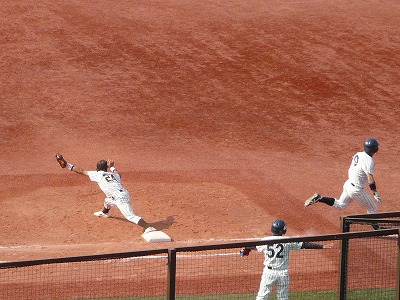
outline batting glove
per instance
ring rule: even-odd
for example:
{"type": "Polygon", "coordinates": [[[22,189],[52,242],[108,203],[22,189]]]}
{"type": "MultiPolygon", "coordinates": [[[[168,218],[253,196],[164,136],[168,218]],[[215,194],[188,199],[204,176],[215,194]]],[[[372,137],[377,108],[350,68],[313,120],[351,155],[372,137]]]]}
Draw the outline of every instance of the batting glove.
{"type": "Polygon", "coordinates": [[[251,250],[252,249],[244,248],[240,250],[240,255],[241,257],[246,256],[248,256],[250,254],[251,250]]]}
{"type": "Polygon", "coordinates": [[[375,191],[374,196],[375,200],[380,204],[382,204],[382,201],[377,191],[376,193],[375,191]]]}

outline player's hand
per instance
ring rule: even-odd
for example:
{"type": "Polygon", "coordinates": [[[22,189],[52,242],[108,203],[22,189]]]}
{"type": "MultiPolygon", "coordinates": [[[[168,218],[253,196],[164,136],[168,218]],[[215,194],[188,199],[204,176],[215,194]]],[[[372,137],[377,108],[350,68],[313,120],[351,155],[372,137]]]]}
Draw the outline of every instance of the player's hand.
{"type": "Polygon", "coordinates": [[[334,244],[333,246],[333,243],[325,245],[323,245],[324,250],[325,249],[328,249],[333,248],[334,244]]]}
{"type": "Polygon", "coordinates": [[[244,248],[240,250],[240,255],[241,257],[246,256],[248,256],[251,251],[252,250],[248,248],[244,248]]]}
{"type": "Polygon", "coordinates": [[[108,159],[107,164],[109,169],[110,168],[114,166],[114,161],[109,159],[108,159]]]}
{"type": "Polygon", "coordinates": [[[379,194],[377,193],[379,192],[375,192],[374,195],[375,200],[380,204],[382,204],[382,201],[379,194]]]}

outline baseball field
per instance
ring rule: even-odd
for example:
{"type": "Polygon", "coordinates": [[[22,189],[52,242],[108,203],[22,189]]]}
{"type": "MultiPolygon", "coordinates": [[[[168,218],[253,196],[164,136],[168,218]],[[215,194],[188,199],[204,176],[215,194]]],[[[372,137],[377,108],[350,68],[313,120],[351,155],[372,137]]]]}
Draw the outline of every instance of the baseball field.
{"type": "Polygon", "coordinates": [[[315,192],[334,197],[340,196],[352,155],[361,150],[366,137],[376,137],[381,148],[374,158],[376,184],[384,204],[378,206],[378,212],[400,211],[397,190],[399,185],[400,105],[400,6],[397,0],[380,1],[376,0],[232,1],[206,0],[96,1],[80,0],[4,1],[0,2],[1,33],[0,112],[0,191],[0,261],[15,261],[198,245],[258,238],[270,233],[270,223],[277,218],[285,219],[290,236],[339,233],[339,219],[342,215],[365,213],[365,209],[353,202],[344,212],[320,204],[305,208],[304,201],[315,192]],[[111,210],[112,219],[96,218],[92,213],[102,208],[104,195],[88,178],[60,168],[53,156],[59,150],[67,161],[88,170],[94,170],[99,159],[113,159],[122,176],[122,184],[130,192],[134,211],[155,227],[171,236],[171,243],[148,243],[141,237],[142,229],[125,220],[116,207],[111,210]]]}

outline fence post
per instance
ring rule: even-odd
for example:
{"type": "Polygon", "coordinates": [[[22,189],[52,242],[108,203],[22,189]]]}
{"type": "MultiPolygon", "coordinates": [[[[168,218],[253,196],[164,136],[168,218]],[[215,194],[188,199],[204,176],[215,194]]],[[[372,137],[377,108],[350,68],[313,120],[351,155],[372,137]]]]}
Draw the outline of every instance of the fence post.
{"type": "MultiPolygon", "coordinates": [[[[347,296],[347,271],[348,253],[349,239],[344,238],[341,241],[340,262],[339,260],[339,290],[338,299],[341,300],[345,300],[347,296]]],[[[346,217],[340,217],[341,221],[341,232],[344,233],[348,233],[350,230],[349,225],[346,221],[346,217]]]]}
{"type": "Polygon", "coordinates": [[[176,250],[174,249],[168,249],[168,266],[167,287],[167,299],[170,300],[175,300],[175,296],[176,278],[176,250]]]}
{"type": "Polygon", "coordinates": [[[400,233],[399,231],[397,238],[397,275],[396,292],[396,299],[400,299],[400,233]]]}

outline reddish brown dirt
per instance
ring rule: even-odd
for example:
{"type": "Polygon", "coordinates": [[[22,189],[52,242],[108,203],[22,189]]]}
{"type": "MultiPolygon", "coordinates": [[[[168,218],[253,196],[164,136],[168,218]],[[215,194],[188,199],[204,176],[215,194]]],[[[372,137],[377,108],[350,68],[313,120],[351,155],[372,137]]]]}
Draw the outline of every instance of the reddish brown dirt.
{"type": "Polygon", "coordinates": [[[268,231],[271,222],[279,216],[287,221],[290,235],[328,234],[339,232],[339,216],[366,212],[355,203],[345,211],[337,211],[322,205],[304,208],[304,200],[316,191],[326,195],[339,197],[352,153],[361,149],[364,138],[373,136],[379,139],[382,148],[376,157],[376,180],[384,202],[379,211],[400,211],[397,191],[400,174],[399,151],[400,79],[400,8],[397,0],[317,1],[197,1],[193,0],[141,1],[51,1],[2,1],[0,6],[1,102],[0,201],[1,205],[0,260],[7,261],[171,247],[259,237],[268,231]],[[102,207],[103,193],[87,178],[59,168],[54,158],[55,151],[63,152],[67,160],[86,169],[93,169],[98,159],[114,159],[123,176],[123,184],[132,194],[132,205],[137,213],[174,238],[172,243],[149,244],[142,239],[140,228],[125,221],[114,207],[112,219],[97,219],[92,213],[102,207]]]}

